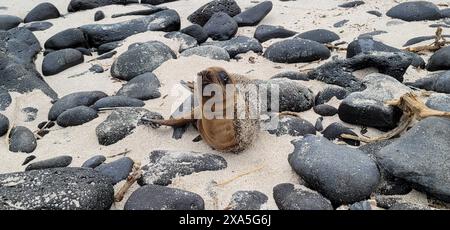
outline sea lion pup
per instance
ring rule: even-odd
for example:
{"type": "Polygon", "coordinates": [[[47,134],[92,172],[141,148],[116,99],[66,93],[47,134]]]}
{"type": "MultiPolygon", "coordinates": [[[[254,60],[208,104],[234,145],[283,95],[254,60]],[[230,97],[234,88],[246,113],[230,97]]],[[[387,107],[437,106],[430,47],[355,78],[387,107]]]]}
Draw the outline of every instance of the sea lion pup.
{"type": "Polygon", "coordinates": [[[189,83],[189,87],[193,91],[194,95],[199,101],[199,106],[195,107],[188,115],[180,118],[174,118],[167,120],[147,120],[160,125],[179,127],[192,122],[197,128],[203,140],[214,149],[220,151],[225,152],[238,153],[246,149],[256,138],[259,131],[259,117],[250,114],[251,107],[259,103],[248,100],[248,91],[252,81],[242,76],[230,74],[222,68],[218,67],[212,67],[198,73],[197,80],[193,83],[189,83]],[[209,86],[221,90],[207,93],[209,86]],[[221,99],[212,104],[210,99],[216,99],[221,99]]]}

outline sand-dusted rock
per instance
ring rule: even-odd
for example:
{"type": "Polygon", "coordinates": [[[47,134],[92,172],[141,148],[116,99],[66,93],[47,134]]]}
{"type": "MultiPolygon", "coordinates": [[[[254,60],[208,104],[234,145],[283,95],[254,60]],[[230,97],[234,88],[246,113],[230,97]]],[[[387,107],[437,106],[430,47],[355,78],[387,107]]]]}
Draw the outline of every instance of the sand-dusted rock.
{"type": "Polygon", "coordinates": [[[81,167],[84,168],[91,168],[93,169],[100,165],[104,162],[106,161],[106,157],[102,155],[97,155],[90,158],[83,163],[81,167]]]}
{"type": "Polygon", "coordinates": [[[233,17],[233,19],[237,22],[239,26],[254,26],[258,24],[261,21],[269,14],[273,7],[273,3],[270,1],[264,1],[248,9],[233,17]]]}
{"type": "Polygon", "coordinates": [[[84,62],[84,58],[83,54],[79,51],[75,49],[63,49],[61,50],[55,51],[45,56],[42,65],[42,71],[44,76],[49,76],[57,74],[67,69],[82,63],[84,62]]]}
{"type": "Polygon", "coordinates": [[[306,74],[301,73],[298,71],[293,71],[287,70],[289,71],[284,71],[277,74],[271,77],[271,79],[284,78],[286,78],[292,80],[309,81],[309,79],[306,74]]]}
{"type": "Polygon", "coordinates": [[[21,112],[24,116],[23,121],[28,122],[34,121],[36,119],[38,111],[38,109],[33,107],[26,107],[22,109],[21,108],[21,112]]]}
{"type": "Polygon", "coordinates": [[[124,96],[109,96],[111,97],[106,97],[99,100],[94,103],[91,107],[95,110],[97,110],[105,108],[128,107],[142,107],[146,104],[144,102],[138,99],[133,98],[124,96]]]}
{"type": "Polygon", "coordinates": [[[200,44],[204,42],[208,39],[208,35],[206,31],[203,28],[203,27],[197,24],[193,24],[189,26],[180,30],[180,32],[181,32],[195,38],[197,40],[198,44],[200,44]]]}
{"type": "Polygon", "coordinates": [[[39,21],[37,22],[31,22],[24,25],[23,28],[27,29],[33,32],[36,31],[44,31],[54,26],[53,25],[51,22],[43,21],[39,21]]]}
{"type": "Polygon", "coordinates": [[[228,61],[230,60],[230,56],[226,49],[213,45],[205,45],[197,47],[196,47],[189,49],[186,50],[180,55],[186,57],[192,56],[194,55],[208,58],[216,60],[221,60],[228,61]]]}
{"type": "Polygon", "coordinates": [[[294,37],[304,39],[315,41],[323,44],[330,43],[334,41],[339,40],[340,38],[337,34],[331,31],[324,29],[314,29],[316,30],[306,31],[294,37]]]}
{"type": "Polygon", "coordinates": [[[61,114],[65,111],[79,106],[90,106],[94,104],[98,100],[107,96],[106,94],[100,91],[85,91],[79,92],[69,94],[56,101],[50,109],[48,116],[48,120],[55,121],[58,117],[61,114]]]}
{"type": "Polygon", "coordinates": [[[428,99],[426,103],[427,106],[433,109],[443,111],[450,112],[450,94],[432,94],[428,99]]]}
{"type": "Polygon", "coordinates": [[[19,209],[32,210],[102,210],[109,209],[114,200],[114,190],[108,178],[101,175],[90,169],[74,168],[55,168],[57,169],[36,170],[4,174],[0,174],[0,192],[2,195],[0,198],[0,210],[15,210],[19,209]]]}
{"type": "Polygon", "coordinates": [[[232,17],[237,15],[237,14],[241,13],[241,10],[236,1],[232,0],[214,0],[204,5],[195,11],[195,12],[188,16],[188,20],[193,23],[198,24],[203,27],[212,16],[214,14],[218,12],[223,12],[227,14],[232,17]]]}
{"type": "Polygon", "coordinates": [[[243,36],[238,36],[226,41],[213,42],[209,43],[205,43],[205,45],[210,45],[217,46],[223,48],[228,52],[230,57],[233,58],[239,54],[244,53],[248,53],[246,52],[252,51],[255,53],[262,53],[263,49],[262,45],[256,40],[256,39],[243,36]]]}
{"type": "Polygon", "coordinates": [[[0,137],[1,137],[6,134],[9,128],[9,120],[5,115],[1,114],[0,115],[0,137]]]}
{"type": "Polygon", "coordinates": [[[22,21],[22,19],[16,16],[10,15],[0,15],[0,31],[3,30],[8,30],[17,27],[22,21]]]}
{"type": "Polygon", "coordinates": [[[395,107],[391,106],[385,104],[385,101],[399,98],[412,89],[402,84],[395,79],[389,76],[381,74],[372,74],[365,77],[363,81],[367,88],[361,92],[356,92],[352,93],[343,100],[339,107],[339,116],[341,120],[348,123],[361,125],[383,129],[391,129],[395,127],[402,114],[401,110],[395,107]]]}
{"type": "Polygon", "coordinates": [[[227,162],[221,156],[205,153],[189,152],[175,151],[158,150],[150,152],[148,160],[142,168],[143,172],[142,176],[138,181],[140,185],[154,184],[166,186],[172,183],[172,179],[176,177],[184,176],[205,171],[217,171],[227,167],[227,162]]]}
{"type": "Polygon", "coordinates": [[[168,46],[161,42],[157,41],[150,41],[129,49],[129,50],[119,56],[114,62],[111,68],[111,75],[116,78],[123,80],[130,80],[139,75],[149,72],[151,72],[157,68],[163,63],[168,60],[177,57],[174,53],[168,46]]]}
{"type": "Polygon", "coordinates": [[[450,151],[450,137],[449,133],[450,127],[450,119],[434,117],[430,117],[423,120],[418,123],[404,135],[399,138],[389,145],[380,150],[376,155],[379,165],[393,175],[409,182],[413,188],[422,191],[446,202],[450,202],[450,176],[448,172],[450,171],[449,155],[450,151]]]}
{"type": "Polygon", "coordinates": [[[36,149],[37,145],[36,139],[32,131],[25,127],[21,126],[15,126],[11,131],[9,135],[9,151],[14,152],[19,152],[30,153],[34,151],[36,149]]]}
{"type": "Polygon", "coordinates": [[[137,190],[133,192],[127,201],[124,208],[126,210],[204,210],[204,202],[203,198],[199,195],[194,193],[183,190],[161,186],[155,185],[147,185],[137,189],[137,190]]]}
{"type": "Polygon", "coordinates": [[[234,19],[232,18],[227,14],[223,12],[219,12],[214,14],[213,14],[206,24],[203,27],[208,36],[214,40],[216,40],[223,41],[228,40],[234,36],[237,32],[238,29],[238,25],[234,19]]]}
{"type": "Polygon", "coordinates": [[[279,184],[273,188],[273,194],[275,201],[277,205],[280,210],[333,210],[333,207],[330,201],[317,192],[307,188],[301,185],[295,185],[286,183],[284,184],[279,184]]]}
{"type": "Polygon", "coordinates": [[[398,52],[403,52],[409,56],[413,59],[412,64],[415,67],[425,68],[425,61],[417,54],[400,50],[394,47],[390,46],[378,41],[373,40],[373,38],[368,37],[364,37],[356,40],[352,42],[348,45],[347,52],[347,58],[350,58],[362,53],[377,51],[380,52],[389,52],[393,53],[398,52]]]}
{"type": "Polygon", "coordinates": [[[135,3],[139,3],[139,0],[71,0],[68,7],[68,12],[73,12],[85,10],[92,9],[99,7],[116,4],[119,5],[125,5],[135,3]]]}
{"type": "Polygon", "coordinates": [[[228,206],[228,210],[259,210],[263,209],[264,204],[266,204],[268,200],[268,198],[265,194],[258,191],[238,191],[233,194],[230,202],[228,206]]]}
{"type": "Polygon", "coordinates": [[[141,108],[119,108],[115,110],[107,117],[105,121],[98,125],[96,129],[96,133],[99,143],[106,146],[116,143],[124,138],[130,134],[140,123],[141,118],[144,116],[155,119],[162,119],[162,116],[156,113],[150,112],[148,110],[141,108]]]}
{"type": "Polygon", "coordinates": [[[25,169],[25,171],[38,170],[53,168],[61,168],[66,167],[70,165],[72,161],[72,157],[70,156],[64,155],[66,156],[60,156],[52,158],[45,160],[34,162],[28,165],[25,169]]]}
{"type": "Polygon", "coordinates": [[[298,38],[288,39],[273,44],[266,49],[264,56],[268,59],[274,62],[281,63],[298,63],[315,61],[320,60],[324,60],[328,59],[331,55],[329,49],[325,46],[317,42],[298,38]]]}
{"type": "Polygon", "coordinates": [[[158,98],[162,95],[159,91],[160,83],[157,77],[152,73],[145,73],[135,77],[122,86],[117,93],[118,96],[124,96],[134,98],[141,100],[148,100],[158,98]]]}
{"type": "Polygon", "coordinates": [[[435,52],[430,58],[427,65],[427,70],[430,71],[446,70],[450,70],[450,47],[445,47],[435,52]]]}
{"type": "Polygon", "coordinates": [[[24,20],[25,23],[36,21],[43,21],[49,19],[57,18],[61,16],[57,8],[52,4],[48,2],[44,2],[39,4],[32,9],[26,16],[24,20]]]}
{"type": "Polygon", "coordinates": [[[293,152],[289,156],[289,162],[294,170],[302,179],[306,181],[309,187],[319,192],[327,198],[334,204],[351,204],[368,198],[375,189],[378,184],[380,175],[376,163],[369,157],[361,151],[347,147],[337,145],[322,137],[317,137],[311,135],[292,142],[295,148],[293,152]]]}
{"type": "MultiPolygon", "coordinates": [[[[313,92],[296,81],[291,80],[283,78],[278,79],[271,79],[264,84],[269,84],[268,89],[271,89],[271,85],[278,87],[279,91],[279,111],[285,111],[302,112],[311,109],[314,103],[314,99],[313,92]]],[[[270,90],[268,94],[269,100],[271,97],[270,90]]],[[[272,103],[268,102],[268,106],[272,103]]]]}
{"type": "Polygon", "coordinates": [[[71,28],[62,31],[56,34],[51,37],[45,42],[44,46],[46,49],[57,50],[69,48],[74,48],[83,47],[87,48],[88,44],[87,39],[83,31],[77,28],[71,28]]]}
{"type": "Polygon", "coordinates": [[[84,106],[79,106],[69,109],[66,110],[58,116],[56,121],[59,126],[63,127],[76,126],[84,124],[93,120],[98,117],[98,115],[96,110],[89,107],[82,105],[84,106]]]}
{"type": "Polygon", "coordinates": [[[262,43],[271,39],[278,38],[286,38],[294,36],[297,33],[295,32],[287,29],[281,26],[265,25],[261,25],[256,28],[254,36],[258,41],[262,43]]]}
{"type": "Polygon", "coordinates": [[[177,31],[175,32],[170,32],[163,36],[166,38],[172,39],[177,41],[181,44],[180,45],[178,52],[180,52],[180,53],[186,50],[197,46],[198,44],[197,40],[195,38],[183,33],[177,31]]]}
{"type": "Polygon", "coordinates": [[[301,118],[292,116],[281,116],[277,128],[272,130],[268,130],[269,134],[274,134],[277,136],[288,135],[296,137],[297,136],[304,136],[308,134],[316,135],[316,130],[314,126],[309,122],[301,118]]]}
{"type": "Polygon", "coordinates": [[[411,21],[434,20],[438,20],[441,18],[441,14],[439,8],[433,3],[426,1],[407,1],[409,2],[404,2],[397,5],[389,10],[386,15],[393,18],[401,19],[405,21],[411,21]]]}
{"type": "Polygon", "coordinates": [[[133,167],[134,161],[128,157],[124,157],[109,163],[99,165],[99,166],[95,167],[95,171],[110,178],[112,183],[115,184],[127,178],[133,167]]]}
{"type": "Polygon", "coordinates": [[[89,42],[92,46],[97,47],[103,44],[116,41],[120,41],[132,35],[149,31],[163,31],[167,32],[172,31],[176,31],[180,29],[180,18],[177,12],[173,10],[163,10],[150,15],[131,20],[113,24],[93,24],[81,26],[80,29],[87,35],[89,42]]]}

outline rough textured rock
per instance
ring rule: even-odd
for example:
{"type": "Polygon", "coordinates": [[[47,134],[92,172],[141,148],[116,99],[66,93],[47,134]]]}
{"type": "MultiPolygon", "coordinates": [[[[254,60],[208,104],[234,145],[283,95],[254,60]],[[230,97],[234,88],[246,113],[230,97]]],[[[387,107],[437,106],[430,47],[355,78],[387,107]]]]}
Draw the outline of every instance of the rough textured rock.
{"type": "Polygon", "coordinates": [[[45,42],[44,46],[46,49],[57,50],[69,48],[74,48],[83,47],[87,48],[88,46],[87,38],[85,36],[82,30],[75,28],[70,28],[72,29],[67,29],[60,32],[56,34],[51,37],[45,42]]]}
{"type": "Polygon", "coordinates": [[[130,197],[127,201],[124,208],[126,210],[204,210],[204,200],[197,194],[190,192],[178,189],[155,185],[147,185],[139,188],[134,192],[132,193],[130,197]]]}
{"type": "Polygon", "coordinates": [[[337,34],[331,31],[323,29],[315,29],[317,30],[313,30],[302,33],[294,37],[304,39],[315,41],[323,44],[330,43],[334,41],[339,40],[340,38],[337,34]]]}
{"type": "Polygon", "coordinates": [[[264,194],[258,191],[238,191],[233,194],[229,205],[228,206],[228,210],[259,210],[263,209],[264,204],[268,201],[268,197],[264,194]]]}
{"type": "Polygon", "coordinates": [[[64,49],[62,50],[55,51],[45,56],[42,65],[42,71],[44,76],[49,76],[57,74],[67,69],[82,63],[84,62],[84,58],[83,54],[79,51],[75,49],[64,49]]]}
{"type": "Polygon", "coordinates": [[[9,91],[23,93],[27,93],[37,89],[40,90],[53,99],[57,98],[56,92],[51,89],[36,69],[34,62],[36,55],[42,50],[39,42],[32,32],[24,28],[16,28],[8,31],[0,31],[0,76],[2,76],[2,81],[0,81],[0,88],[9,91]]]}
{"type": "Polygon", "coordinates": [[[2,111],[9,107],[10,103],[11,105],[12,100],[11,96],[8,91],[1,88],[0,89],[0,111],[2,111]]]}
{"type": "Polygon", "coordinates": [[[70,165],[72,161],[72,157],[70,156],[61,156],[57,157],[45,160],[35,162],[28,165],[25,169],[25,171],[35,170],[39,170],[53,168],[61,168],[66,167],[70,165]]]}
{"type": "Polygon", "coordinates": [[[138,99],[133,98],[124,96],[109,96],[111,97],[106,97],[99,100],[94,103],[95,104],[91,106],[92,109],[97,110],[105,108],[127,107],[142,107],[146,104],[144,102],[138,99]]]}
{"type": "Polygon", "coordinates": [[[22,21],[22,19],[16,16],[10,15],[0,15],[0,31],[3,30],[8,30],[17,27],[22,21]]]}
{"type": "Polygon", "coordinates": [[[121,5],[125,5],[135,3],[139,3],[139,0],[71,0],[68,7],[68,12],[74,12],[84,10],[93,9],[99,7],[116,4],[121,5]]]}
{"type": "Polygon", "coordinates": [[[314,41],[297,38],[293,39],[289,39],[274,43],[274,44],[268,47],[264,54],[266,58],[274,62],[281,63],[295,63],[310,62],[320,60],[324,60],[328,59],[331,55],[329,49],[325,46],[321,44],[314,41]]]}
{"type": "Polygon", "coordinates": [[[294,80],[309,81],[309,79],[306,75],[301,73],[298,71],[283,71],[271,77],[271,79],[284,78],[291,79],[289,80],[294,80]]]}
{"type": "Polygon", "coordinates": [[[9,128],[9,120],[5,115],[1,114],[0,115],[0,137],[1,137],[6,134],[9,128]]]}
{"type": "Polygon", "coordinates": [[[276,129],[267,131],[271,134],[275,134],[277,136],[287,135],[287,134],[291,136],[304,136],[308,134],[316,135],[316,130],[314,126],[309,122],[305,120],[298,117],[290,116],[282,116],[279,121],[278,126],[276,129]]]}
{"type": "Polygon", "coordinates": [[[405,21],[412,21],[433,20],[438,20],[441,18],[441,14],[439,8],[434,4],[430,2],[424,1],[410,1],[408,2],[403,2],[392,8],[385,14],[388,16],[394,18],[401,19],[405,21]]]}
{"type": "Polygon", "coordinates": [[[176,31],[180,29],[180,18],[177,12],[173,10],[162,10],[151,15],[114,24],[94,24],[81,26],[80,28],[88,37],[90,45],[97,47],[106,43],[122,40],[130,36],[148,31],[166,31],[164,32],[176,31]]]}
{"type": "Polygon", "coordinates": [[[379,151],[376,156],[379,165],[393,175],[409,182],[416,189],[427,193],[439,199],[450,202],[450,165],[449,161],[450,145],[450,137],[449,133],[450,127],[450,120],[445,118],[431,117],[423,120],[418,123],[404,135],[392,143],[379,151]]]}
{"type": "Polygon", "coordinates": [[[9,151],[14,152],[19,152],[30,153],[34,151],[36,149],[37,145],[36,139],[34,135],[28,128],[21,126],[15,126],[11,131],[9,135],[9,151]]]}
{"type": "Polygon", "coordinates": [[[450,94],[432,94],[428,99],[426,103],[427,106],[433,109],[443,111],[450,112],[450,94]]]}
{"type": "Polygon", "coordinates": [[[305,187],[301,185],[294,186],[293,184],[289,184],[279,184],[273,188],[273,194],[275,202],[280,210],[334,210],[331,202],[318,193],[305,187]]]}
{"type": "Polygon", "coordinates": [[[203,46],[196,47],[189,49],[185,50],[181,55],[181,56],[188,57],[194,55],[208,58],[216,60],[221,60],[228,61],[230,60],[230,56],[228,52],[223,48],[213,45],[205,45],[203,46]]]}
{"type": "Polygon", "coordinates": [[[227,162],[221,156],[210,154],[206,154],[194,152],[171,151],[159,150],[150,152],[148,159],[149,160],[142,168],[143,172],[142,176],[139,180],[140,185],[154,184],[166,186],[172,183],[172,179],[176,177],[184,176],[205,171],[217,171],[227,167],[227,162]]]}
{"type": "Polygon", "coordinates": [[[336,145],[323,137],[307,136],[302,139],[293,141],[294,147],[294,152],[289,155],[289,162],[293,169],[298,174],[307,182],[309,187],[319,192],[333,202],[333,204],[351,204],[368,198],[375,189],[378,184],[380,175],[376,163],[365,154],[358,150],[343,146],[336,145]]]}
{"type": "Polygon", "coordinates": [[[135,77],[121,87],[116,95],[129,97],[134,98],[141,100],[148,100],[158,98],[162,95],[159,91],[160,83],[157,77],[152,73],[146,73],[135,77]]]}
{"type": "Polygon", "coordinates": [[[215,42],[209,43],[205,43],[205,45],[210,45],[217,46],[223,48],[228,52],[230,57],[233,58],[239,54],[244,53],[248,53],[246,52],[252,51],[255,53],[262,53],[263,49],[262,45],[256,40],[256,39],[243,36],[238,36],[226,41],[215,42]]]}
{"type": "Polygon", "coordinates": [[[223,12],[227,14],[232,17],[237,15],[237,14],[241,13],[241,10],[237,3],[233,0],[214,0],[204,5],[197,10],[189,16],[188,15],[188,20],[193,23],[198,24],[202,26],[204,26],[214,13],[221,12],[223,12]]]}
{"type": "Polygon", "coordinates": [[[56,101],[50,109],[48,116],[48,120],[55,121],[58,117],[61,114],[66,110],[80,106],[90,106],[94,104],[98,100],[108,96],[104,93],[99,91],[86,91],[82,92],[78,92],[67,95],[56,101]]]}
{"type": "Polygon", "coordinates": [[[106,119],[106,120],[97,126],[96,133],[99,143],[106,146],[116,143],[124,138],[130,134],[140,123],[141,118],[144,116],[148,116],[155,119],[162,119],[161,115],[154,113],[142,108],[120,108],[113,111],[106,119]]]}
{"type": "Polygon", "coordinates": [[[450,60],[449,62],[450,56],[450,47],[445,47],[435,52],[430,58],[427,65],[427,70],[430,71],[446,70],[450,70],[450,60]]]}
{"type": "Polygon", "coordinates": [[[2,195],[0,198],[0,209],[5,210],[15,210],[19,209],[32,210],[102,210],[109,209],[113,202],[114,191],[113,187],[108,179],[92,170],[79,168],[55,168],[57,169],[36,170],[24,172],[20,172],[0,175],[0,192],[2,195]]]}
{"type": "Polygon", "coordinates": [[[232,18],[227,14],[223,12],[219,12],[214,14],[213,14],[206,24],[203,27],[208,36],[214,40],[225,41],[223,40],[228,40],[231,38],[236,34],[238,29],[238,25],[234,19],[232,18]]]}
{"type": "Polygon", "coordinates": [[[101,174],[106,176],[110,178],[112,183],[115,184],[127,178],[129,174],[132,170],[134,162],[133,160],[127,157],[124,157],[109,163],[103,164],[102,164],[96,167],[95,170],[101,174]]]}
{"type": "Polygon", "coordinates": [[[254,26],[264,19],[265,16],[269,14],[273,7],[273,3],[270,1],[264,1],[248,9],[233,17],[233,19],[237,22],[239,26],[254,26]]]}
{"type": "Polygon", "coordinates": [[[204,29],[203,28],[203,27],[197,24],[194,24],[180,30],[180,32],[181,32],[195,38],[197,40],[198,44],[200,44],[204,42],[208,39],[208,35],[204,29]]]}
{"type": "Polygon", "coordinates": [[[389,46],[385,44],[374,40],[370,37],[362,37],[352,42],[348,45],[347,52],[347,58],[350,58],[362,53],[373,52],[375,51],[380,52],[387,52],[396,53],[402,52],[411,57],[412,61],[411,66],[423,68],[425,67],[425,61],[417,54],[400,50],[394,47],[389,46]]]}
{"type": "Polygon", "coordinates": [[[96,110],[86,106],[79,106],[67,110],[60,114],[57,118],[57,124],[62,127],[76,126],[84,124],[93,120],[98,117],[97,111],[96,110]]]}
{"type": "MultiPolygon", "coordinates": [[[[268,83],[267,88],[270,89],[277,86],[279,95],[279,111],[285,111],[302,112],[311,109],[314,103],[314,98],[313,94],[311,90],[303,86],[299,83],[295,81],[283,78],[279,79],[272,79],[262,84],[263,85],[268,83]]],[[[271,99],[271,90],[269,90],[267,98],[271,99]]],[[[270,100],[267,105],[271,105],[270,100]]],[[[276,108],[271,108],[272,110],[276,108]]]]}
{"type": "Polygon", "coordinates": [[[372,74],[365,77],[363,81],[367,88],[361,92],[355,92],[351,94],[343,100],[339,107],[339,116],[341,120],[348,123],[361,125],[383,129],[391,129],[395,127],[402,114],[401,110],[395,107],[386,105],[385,101],[399,98],[406,93],[411,91],[410,88],[402,84],[390,76],[379,74],[372,74]]]}
{"type": "Polygon", "coordinates": [[[333,86],[328,86],[318,93],[315,98],[315,105],[319,105],[324,104],[328,102],[334,97],[338,99],[338,100],[342,100],[347,97],[350,92],[344,88],[337,86],[331,85],[333,86]]]}
{"type": "Polygon", "coordinates": [[[173,51],[166,45],[160,42],[156,41],[151,41],[139,45],[136,47],[131,48],[127,51],[119,56],[114,62],[111,68],[111,75],[116,78],[123,80],[130,80],[135,77],[144,73],[151,72],[157,68],[163,63],[168,60],[176,57],[173,51]]]}
{"type": "Polygon", "coordinates": [[[57,8],[52,4],[48,2],[44,2],[44,3],[39,4],[32,9],[26,16],[24,20],[25,23],[36,21],[43,21],[49,19],[57,18],[61,16],[57,8]]]}
{"type": "Polygon", "coordinates": [[[286,38],[294,36],[297,33],[295,32],[287,29],[281,26],[265,25],[261,25],[256,28],[254,36],[258,41],[262,43],[271,39],[278,38],[286,38]]]}

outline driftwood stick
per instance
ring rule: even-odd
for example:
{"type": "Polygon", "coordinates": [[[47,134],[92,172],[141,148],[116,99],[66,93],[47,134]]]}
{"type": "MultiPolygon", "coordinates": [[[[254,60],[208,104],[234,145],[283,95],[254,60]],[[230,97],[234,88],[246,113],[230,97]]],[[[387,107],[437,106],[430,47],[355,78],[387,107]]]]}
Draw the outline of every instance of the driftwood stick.
{"type": "Polygon", "coordinates": [[[232,182],[240,178],[245,176],[256,172],[264,168],[264,165],[260,165],[260,166],[256,168],[246,172],[241,173],[231,178],[221,182],[215,185],[218,186],[223,186],[232,182]]]}
{"type": "Polygon", "coordinates": [[[366,143],[370,143],[383,140],[387,140],[399,135],[406,130],[414,120],[421,120],[428,117],[435,116],[442,117],[446,117],[450,119],[450,112],[441,111],[432,109],[426,106],[423,102],[419,100],[418,96],[413,93],[407,93],[397,100],[386,101],[387,105],[399,107],[404,113],[397,128],[394,129],[380,136],[371,138],[361,137],[345,134],[341,135],[342,138],[354,140],[358,140],[366,143]]]}
{"type": "Polygon", "coordinates": [[[448,44],[449,44],[446,40],[444,36],[442,35],[443,29],[440,27],[438,27],[435,34],[435,40],[432,44],[428,45],[419,46],[415,47],[409,47],[405,49],[406,51],[418,53],[420,52],[427,51],[434,52],[442,48],[448,44]]]}
{"type": "Polygon", "coordinates": [[[141,167],[141,163],[138,162],[133,164],[133,170],[127,178],[126,182],[114,196],[115,202],[119,202],[122,201],[125,195],[132,185],[141,177],[142,173],[141,167]]]}

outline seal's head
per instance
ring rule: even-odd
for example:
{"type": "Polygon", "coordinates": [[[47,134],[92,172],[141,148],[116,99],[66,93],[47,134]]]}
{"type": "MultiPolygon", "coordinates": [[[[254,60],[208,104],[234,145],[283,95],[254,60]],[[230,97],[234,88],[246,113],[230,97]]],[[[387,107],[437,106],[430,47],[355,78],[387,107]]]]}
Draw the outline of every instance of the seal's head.
{"type": "Polygon", "coordinates": [[[197,84],[201,85],[203,90],[207,85],[214,84],[215,84],[221,87],[225,90],[225,88],[227,84],[235,84],[235,80],[232,75],[231,75],[221,67],[210,67],[205,70],[201,71],[198,75],[197,80],[197,84]]]}

